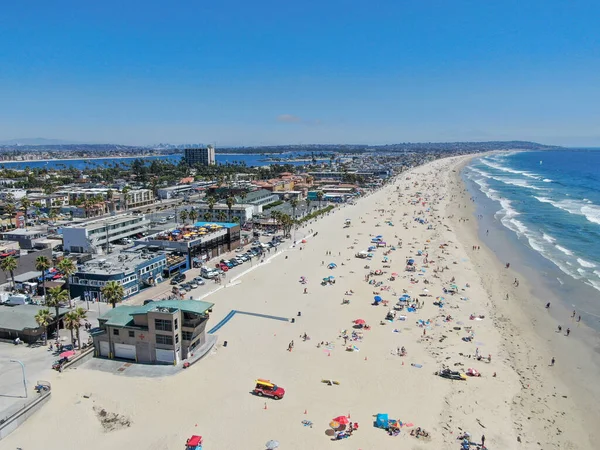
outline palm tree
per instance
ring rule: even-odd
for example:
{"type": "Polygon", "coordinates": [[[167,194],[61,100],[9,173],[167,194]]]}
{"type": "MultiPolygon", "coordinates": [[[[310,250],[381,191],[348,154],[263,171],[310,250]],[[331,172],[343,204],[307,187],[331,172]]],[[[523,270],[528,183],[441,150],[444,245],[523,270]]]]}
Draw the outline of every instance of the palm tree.
{"type": "Polygon", "coordinates": [[[43,293],[45,299],[46,297],[46,278],[45,273],[51,266],[51,264],[49,260],[46,256],[40,256],[36,258],[35,263],[35,269],[41,272],[43,288],[43,293]]]}
{"type": "Polygon", "coordinates": [[[223,221],[227,220],[227,215],[223,212],[225,211],[219,211],[217,215],[218,220],[222,222],[225,222],[223,221]]]}
{"type": "Polygon", "coordinates": [[[35,317],[36,323],[44,328],[44,346],[47,342],[47,328],[52,321],[53,316],[49,309],[40,309],[35,317]]]}
{"type": "Polygon", "coordinates": [[[49,218],[53,221],[57,218],[58,214],[55,208],[51,208],[49,212],[49,218]]]}
{"type": "Polygon", "coordinates": [[[4,258],[0,264],[0,268],[5,272],[9,273],[11,277],[12,281],[12,284],[13,290],[15,286],[14,273],[18,266],[18,263],[16,259],[12,256],[7,256],[9,257],[4,258]]]}
{"type": "MultiPolygon", "coordinates": [[[[80,307],[77,307],[74,311],[77,315],[80,321],[86,319],[87,317],[87,312],[84,308],[80,307]]],[[[76,327],[77,340],[79,347],[81,349],[80,333],[80,326],[76,327]]]]}
{"type": "Polygon", "coordinates": [[[5,211],[8,216],[9,214],[9,220],[11,225],[14,225],[13,221],[16,210],[16,208],[14,204],[12,203],[7,203],[4,208],[5,211]]]}
{"type": "Polygon", "coordinates": [[[21,206],[21,207],[24,211],[25,221],[25,226],[27,225],[28,215],[28,209],[31,205],[32,202],[26,197],[25,197],[20,200],[21,206]]]}
{"type": "Polygon", "coordinates": [[[294,221],[296,218],[296,209],[298,205],[298,200],[295,198],[294,198],[290,200],[290,204],[292,208],[293,216],[294,221]]]}
{"type": "Polygon", "coordinates": [[[188,211],[184,209],[180,213],[180,218],[182,221],[184,226],[188,216],[188,211]]]}
{"type": "Polygon", "coordinates": [[[69,330],[71,335],[71,342],[74,343],[74,330],[77,330],[77,334],[79,333],[80,323],[79,317],[75,311],[69,311],[65,316],[63,320],[65,328],[69,330]]]}
{"type": "Polygon", "coordinates": [[[124,294],[124,290],[123,285],[115,281],[108,281],[101,289],[102,295],[107,302],[111,304],[114,309],[117,303],[118,302],[123,299],[124,294]]]}
{"type": "Polygon", "coordinates": [[[64,274],[66,281],[66,290],[69,297],[70,302],[70,276],[74,274],[77,270],[76,266],[72,260],[67,258],[64,258],[58,263],[57,268],[64,274]]]}
{"type": "Polygon", "coordinates": [[[229,196],[226,200],[226,204],[228,208],[229,212],[229,222],[233,221],[232,220],[232,216],[231,218],[232,212],[232,207],[233,207],[235,203],[235,199],[233,196],[229,196]]]}
{"type": "Polygon", "coordinates": [[[213,197],[211,196],[207,198],[207,203],[210,214],[211,212],[211,218],[213,215],[214,206],[216,203],[216,199],[213,197]]]}
{"type": "Polygon", "coordinates": [[[205,212],[203,216],[206,222],[210,221],[212,218],[212,214],[209,212],[205,212]]]}
{"type": "Polygon", "coordinates": [[[198,218],[198,212],[194,209],[192,208],[189,213],[188,216],[192,224],[194,224],[198,218]]]}
{"type": "Polygon", "coordinates": [[[67,291],[63,290],[61,286],[57,286],[49,289],[48,292],[48,296],[45,301],[45,305],[49,307],[53,307],[55,310],[55,319],[57,322],[57,328],[58,330],[59,315],[59,311],[60,305],[69,302],[69,296],[67,291]]]}
{"type": "Polygon", "coordinates": [[[321,203],[323,199],[324,195],[324,192],[322,191],[317,191],[316,196],[319,203],[319,209],[321,209],[321,203]]]}

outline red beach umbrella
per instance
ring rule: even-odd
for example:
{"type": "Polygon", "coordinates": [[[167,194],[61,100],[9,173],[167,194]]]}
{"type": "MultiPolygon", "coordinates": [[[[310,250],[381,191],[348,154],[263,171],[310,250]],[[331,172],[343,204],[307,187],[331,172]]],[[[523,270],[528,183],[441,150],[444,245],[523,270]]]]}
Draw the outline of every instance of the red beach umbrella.
{"type": "Polygon", "coordinates": [[[356,324],[359,325],[363,325],[367,322],[363,319],[357,319],[353,322],[356,324]]]}
{"type": "Polygon", "coordinates": [[[332,420],[342,425],[346,425],[349,424],[349,419],[345,416],[340,416],[333,419],[332,420]]]}

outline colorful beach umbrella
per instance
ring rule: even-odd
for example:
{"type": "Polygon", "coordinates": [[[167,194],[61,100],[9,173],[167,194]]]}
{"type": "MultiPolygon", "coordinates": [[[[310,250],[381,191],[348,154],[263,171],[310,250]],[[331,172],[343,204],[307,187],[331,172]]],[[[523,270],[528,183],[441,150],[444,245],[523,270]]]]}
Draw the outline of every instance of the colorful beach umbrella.
{"type": "Polygon", "coordinates": [[[363,319],[357,319],[353,321],[355,322],[354,323],[358,325],[363,325],[367,322],[363,319]]]}
{"type": "Polygon", "coordinates": [[[375,295],[374,300],[380,302],[378,301],[382,301],[382,298],[380,296],[376,296],[375,295]]]}
{"type": "Polygon", "coordinates": [[[345,425],[349,424],[349,419],[345,416],[339,416],[333,419],[332,420],[339,423],[341,425],[345,425]]]}

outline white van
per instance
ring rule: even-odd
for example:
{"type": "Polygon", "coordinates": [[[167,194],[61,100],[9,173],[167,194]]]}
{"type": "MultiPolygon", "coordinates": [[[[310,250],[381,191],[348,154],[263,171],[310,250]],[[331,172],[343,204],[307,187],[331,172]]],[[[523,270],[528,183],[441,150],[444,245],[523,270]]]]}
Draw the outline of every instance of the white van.
{"type": "Polygon", "coordinates": [[[204,278],[208,279],[212,279],[218,276],[218,272],[215,270],[210,268],[204,267],[202,267],[201,270],[200,275],[204,278]]]}

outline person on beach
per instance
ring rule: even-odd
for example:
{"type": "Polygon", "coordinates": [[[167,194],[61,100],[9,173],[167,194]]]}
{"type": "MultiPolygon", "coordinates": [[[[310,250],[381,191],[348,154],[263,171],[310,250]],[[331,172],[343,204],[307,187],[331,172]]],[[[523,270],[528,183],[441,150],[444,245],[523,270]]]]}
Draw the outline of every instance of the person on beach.
{"type": "Polygon", "coordinates": [[[551,364],[549,365],[554,366],[555,362],[555,358],[553,357],[551,361],[551,364]]]}
{"type": "Polygon", "coordinates": [[[485,435],[482,435],[481,442],[481,447],[484,448],[485,448],[485,435]]]}
{"type": "Polygon", "coordinates": [[[570,328],[567,328],[566,332],[566,336],[569,336],[570,332],[570,328]]]}

